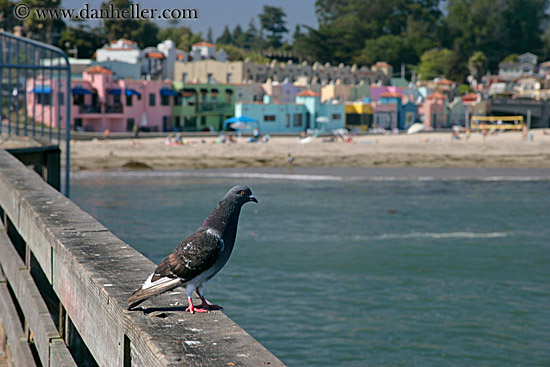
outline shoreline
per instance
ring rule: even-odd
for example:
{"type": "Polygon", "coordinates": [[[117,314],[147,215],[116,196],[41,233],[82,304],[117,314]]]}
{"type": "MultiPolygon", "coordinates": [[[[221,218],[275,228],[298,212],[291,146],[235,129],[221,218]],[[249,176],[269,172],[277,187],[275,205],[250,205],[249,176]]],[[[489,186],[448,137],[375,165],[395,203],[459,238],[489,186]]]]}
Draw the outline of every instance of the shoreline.
{"type": "Polygon", "coordinates": [[[485,141],[480,134],[474,134],[467,140],[462,133],[461,140],[451,140],[451,134],[445,132],[390,135],[362,135],[354,138],[354,143],[325,142],[327,137],[320,137],[307,144],[300,144],[298,137],[274,137],[266,144],[247,143],[244,137],[236,144],[215,144],[216,138],[184,138],[184,145],[166,145],[164,138],[76,141],[71,142],[71,171],[102,170],[115,170],[123,168],[140,168],[162,170],[241,168],[285,168],[288,153],[293,155],[295,167],[350,167],[373,168],[423,167],[446,168],[519,168],[550,169],[550,135],[546,135],[543,130],[533,130],[533,141],[523,141],[520,132],[507,132],[488,136],[485,141]]]}
{"type": "Polygon", "coordinates": [[[275,181],[341,181],[345,182],[364,181],[517,181],[521,182],[534,181],[550,181],[550,169],[520,168],[452,168],[417,167],[388,168],[332,167],[296,167],[292,173],[287,173],[285,168],[266,168],[244,168],[184,170],[98,170],[76,171],[71,173],[71,180],[85,180],[89,178],[100,177],[127,179],[170,178],[210,178],[266,180],[275,181]]]}

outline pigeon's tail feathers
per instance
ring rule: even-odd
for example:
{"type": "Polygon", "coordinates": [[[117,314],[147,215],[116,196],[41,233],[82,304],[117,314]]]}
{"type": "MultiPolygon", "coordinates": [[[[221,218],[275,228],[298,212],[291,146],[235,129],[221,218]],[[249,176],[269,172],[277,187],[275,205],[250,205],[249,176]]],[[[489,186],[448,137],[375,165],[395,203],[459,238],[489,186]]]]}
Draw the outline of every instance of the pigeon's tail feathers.
{"type": "Polygon", "coordinates": [[[127,302],[129,304],[128,311],[137,306],[147,299],[173,289],[177,287],[182,283],[182,279],[178,278],[163,277],[152,281],[152,279],[155,274],[153,272],[147,279],[141,288],[135,291],[132,295],[127,302]]]}

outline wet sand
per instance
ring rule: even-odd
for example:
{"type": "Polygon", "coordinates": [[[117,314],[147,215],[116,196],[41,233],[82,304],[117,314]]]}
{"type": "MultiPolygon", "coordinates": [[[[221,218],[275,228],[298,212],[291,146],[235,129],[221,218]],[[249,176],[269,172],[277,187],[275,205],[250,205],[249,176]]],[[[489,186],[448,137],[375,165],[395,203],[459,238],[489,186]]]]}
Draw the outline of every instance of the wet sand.
{"type": "Polygon", "coordinates": [[[480,134],[472,134],[468,141],[463,134],[460,140],[451,140],[451,133],[424,133],[412,135],[372,135],[356,137],[353,143],[322,142],[327,138],[320,137],[307,144],[298,144],[298,137],[274,137],[266,144],[247,143],[244,137],[236,144],[215,144],[216,137],[198,138],[186,138],[184,145],[166,145],[163,138],[144,139],[75,141],[71,143],[71,171],[85,170],[142,169],[167,170],[232,168],[269,167],[285,167],[287,154],[293,154],[295,167],[373,167],[394,168],[398,167],[481,168],[550,168],[550,135],[545,135],[542,130],[533,130],[533,141],[524,141],[519,132],[509,132],[489,136],[484,140],[480,134]]]}

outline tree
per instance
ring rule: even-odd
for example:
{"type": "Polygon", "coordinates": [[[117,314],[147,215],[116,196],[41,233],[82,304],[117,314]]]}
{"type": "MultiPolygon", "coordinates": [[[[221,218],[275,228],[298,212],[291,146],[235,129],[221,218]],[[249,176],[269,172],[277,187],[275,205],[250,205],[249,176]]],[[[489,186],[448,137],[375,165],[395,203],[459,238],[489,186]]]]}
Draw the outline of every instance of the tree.
{"type": "MultiPolygon", "coordinates": [[[[33,38],[51,44],[56,44],[62,31],[65,29],[65,22],[61,19],[57,19],[45,18],[39,19],[34,11],[31,11],[29,16],[23,21],[23,28],[27,37],[33,38]]],[[[43,8],[47,8],[51,9],[60,7],[61,0],[24,0],[25,4],[28,5],[30,9],[43,8]]]]}
{"type": "Polygon", "coordinates": [[[485,54],[481,51],[477,51],[468,59],[468,68],[472,76],[480,83],[482,76],[486,73],[488,64],[488,60],[485,54]]]}
{"type": "Polygon", "coordinates": [[[206,41],[209,43],[213,43],[214,42],[213,37],[212,31],[212,27],[209,27],[207,33],[207,37],[206,41]]]}
{"type": "Polygon", "coordinates": [[[249,21],[248,29],[243,33],[242,37],[242,41],[239,42],[241,46],[242,47],[246,49],[253,49],[258,47],[259,45],[259,34],[254,22],[254,18],[251,18],[250,23],[249,21]]]}
{"type": "Polygon", "coordinates": [[[76,46],[79,58],[91,58],[96,50],[109,41],[101,28],[97,28],[90,30],[83,27],[67,27],[61,35],[58,45],[61,49],[68,51],[76,46]]]}
{"type": "Polygon", "coordinates": [[[160,30],[157,37],[161,40],[169,39],[175,42],[177,48],[187,51],[191,49],[192,44],[202,41],[202,36],[198,33],[193,33],[189,28],[185,27],[180,27],[176,28],[165,28],[160,30]]]}
{"type": "Polygon", "coordinates": [[[241,47],[240,43],[238,42],[243,40],[242,38],[243,32],[241,26],[238,24],[237,24],[234,29],[232,34],[231,37],[233,44],[239,47],[241,47]]]}
{"type": "Polygon", "coordinates": [[[425,80],[432,79],[438,77],[448,77],[451,70],[451,65],[453,61],[454,54],[451,50],[445,48],[441,49],[434,49],[424,52],[420,59],[420,63],[418,66],[418,74],[425,80]]]}
{"type": "MultiPolygon", "coordinates": [[[[132,39],[132,34],[139,26],[138,21],[134,19],[110,18],[105,18],[103,21],[105,30],[109,41],[115,41],[122,38],[127,39],[132,39]]],[[[113,0],[109,2],[103,2],[101,5],[101,9],[109,9],[110,5],[108,4],[112,3],[114,7],[120,10],[125,9],[129,9],[131,4],[131,0],[113,0]]]]}
{"type": "Polygon", "coordinates": [[[286,27],[286,22],[284,19],[286,15],[282,8],[265,5],[264,4],[263,11],[259,16],[262,32],[265,30],[271,33],[266,36],[267,45],[276,49],[280,47],[282,43],[283,34],[288,33],[288,29],[286,27]]]}
{"type": "Polygon", "coordinates": [[[20,20],[14,16],[14,7],[16,3],[9,0],[0,0],[0,28],[8,31],[12,31],[14,27],[21,24],[20,20]]]}
{"type": "Polygon", "coordinates": [[[543,47],[542,38],[542,26],[549,16],[545,12],[549,4],[549,0],[448,0],[448,14],[445,20],[445,37],[443,45],[447,47],[459,50],[463,58],[462,63],[467,65],[468,57],[476,51],[481,51],[488,57],[488,69],[495,71],[500,60],[507,55],[514,52],[521,53],[529,51],[535,53],[543,47]]]}
{"type": "Polygon", "coordinates": [[[151,21],[147,19],[141,19],[137,21],[137,28],[132,31],[129,36],[129,39],[136,42],[140,48],[144,48],[158,45],[159,39],[158,35],[159,31],[159,27],[151,21]]]}
{"type": "Polygon", "coordinates": [[[222,34],[216,41],[217,44],[222,44],[229,45],[233,42],[231,34],[227,25],[226,25],[222,34]]]}

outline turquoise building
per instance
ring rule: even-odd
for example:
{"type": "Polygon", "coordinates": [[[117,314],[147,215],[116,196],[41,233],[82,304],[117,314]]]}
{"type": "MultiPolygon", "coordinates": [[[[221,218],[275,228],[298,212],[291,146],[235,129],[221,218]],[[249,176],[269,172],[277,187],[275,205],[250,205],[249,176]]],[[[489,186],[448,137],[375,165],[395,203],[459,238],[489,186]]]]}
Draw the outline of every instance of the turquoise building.
{"type": "Polygon", "coordinates": [[[247,116],[258,121],[257,126],[250,124],[251,128],[258,127],[261,133],[300,133],[308,129],[323,129],[329,131],[335,129],[344,128],[345,110],[344,104],[321,103],[321,95],[311,90],[306,90],[296,94],[296,103],[273,103],[267,95],[264,99],[264,103],[238,102],[235,105],[235,117],[247,116]]]}

